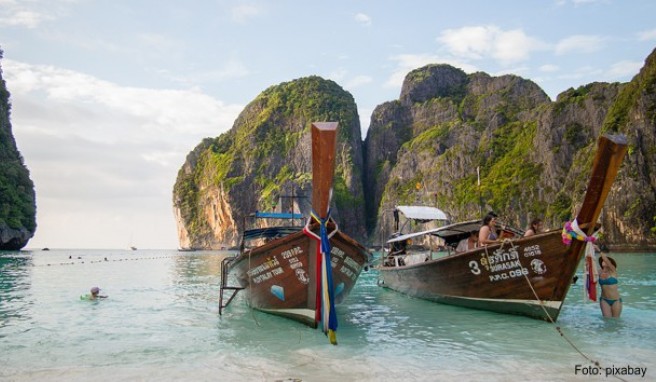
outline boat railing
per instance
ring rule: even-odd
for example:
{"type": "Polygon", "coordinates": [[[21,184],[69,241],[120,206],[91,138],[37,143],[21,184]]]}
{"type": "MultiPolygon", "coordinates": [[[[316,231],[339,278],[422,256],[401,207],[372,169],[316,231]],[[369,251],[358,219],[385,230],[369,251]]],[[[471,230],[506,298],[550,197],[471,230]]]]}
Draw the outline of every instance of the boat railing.
{"type": "Polygon", "coordinates": [[[228,286],[228,264],[237,257],[231,256],[232,257],[227,257],[222,260],[221,267],[220,295],[219,298],[219,315],[222,315],[223,310],[227,307],[237,294],[239,290],[245,289],[243,287],[233,286],[228,286]],[[227,300],[224,304],[224,299],[227,297],[227,300]],[[225,296],[228,292],[229,296],[225,296]]]}

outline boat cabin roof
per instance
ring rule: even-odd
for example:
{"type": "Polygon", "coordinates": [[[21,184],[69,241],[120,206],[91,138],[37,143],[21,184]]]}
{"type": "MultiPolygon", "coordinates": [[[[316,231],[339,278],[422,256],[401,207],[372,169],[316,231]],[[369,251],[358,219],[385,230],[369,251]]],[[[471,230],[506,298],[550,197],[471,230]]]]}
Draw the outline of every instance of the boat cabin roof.
{"type": "Polygon", "coordinates": [[[396,206],[397,209],[408,219],[420,220],[424,221],[439,220],[447,220],[448,218],[445,212],[436,207],[424,206],[396,206]]]}
{"type": "Polygon", "coordinates": [[[404,241],[416,237],[426,235],[433,235],[442,238],[447,244],[452,242],[461,240],[463,237],[467,237],[471,231],[478,230],[482,224],[481,220],[476,220],[456,223],[428,230],[406,234],[395,237],[387,241],[388,244],[395,242],[404,241]]]}
{"type": "Polygon", "coordinates": [[[305,217],[302,214],[298,213],[291,213],[269,212],[257,211],[248,216],[255,218],[270,219],[301,219],[305,217]]]}
{"type": "MultiPolygon", "coordinates": [[[[478,219],[468,221],[455,223],[432,229],[418,232],[410,233],[394,237],[388,240],[386,244],[402,241],[424,235],[432,235],[442,238],[447,245],[452,245],[469,236],[470,232],[479,230],[482,225],[482,221],[478,219]]],[[[508,226],[506,226],[502,229],[517,236],[523,236],[524,231],[508,226]]]]}
{"type": "Polygon", "coordinates": [[[304,228],[303,226],[278,226],[274,227],[256,228],[244,231],[243,236],[244,241],[263,238],[276,238],[286,236],[290,234],[296,233],[304,228]]]}

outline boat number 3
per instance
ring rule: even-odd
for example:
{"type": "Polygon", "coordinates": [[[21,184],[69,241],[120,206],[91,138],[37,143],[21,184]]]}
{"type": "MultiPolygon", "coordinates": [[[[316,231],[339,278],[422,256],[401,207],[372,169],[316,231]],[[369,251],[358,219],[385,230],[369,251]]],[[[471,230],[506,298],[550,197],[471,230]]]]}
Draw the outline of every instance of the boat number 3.
{"type": "Polygon", "coordinates": [[[476,275],[479,275],[481,272],[480,267],[479,269],[478,262],[473,260],[469,262],[469,266],[472,273],[476,275]]]}

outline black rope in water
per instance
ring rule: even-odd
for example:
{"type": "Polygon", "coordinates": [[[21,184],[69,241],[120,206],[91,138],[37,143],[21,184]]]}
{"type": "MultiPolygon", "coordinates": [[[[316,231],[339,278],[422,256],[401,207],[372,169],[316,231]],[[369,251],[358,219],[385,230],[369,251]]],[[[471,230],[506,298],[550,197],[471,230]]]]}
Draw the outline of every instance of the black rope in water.
{"type": "MultiPolygon", "coordinates": [[[[600,368],[602,367],[600,362],[589,357],[581,350],[576,345],[572,340],[568,338],[562,330],[560,326],[556,325],[555,320],[551,316],[548,311],[545,307],[543,301],[539,297],[537,293],[531,283],[526,273],[522,272],[525,279],[533,294],[551,323],[554,325],[555,329],[564,340],[577,352],[584,358],[594,365],[600,368]]],[[[624,382],[628,381],[616,375],[612,375],[616,378],[624,382]]],[[[509,239],[505,239],[501,246],[502,249],[503,245],[509,242],[509,239]]],[[[521,268],[524,268],[521,263],[521,259],[518,259],[521,268]]]]}

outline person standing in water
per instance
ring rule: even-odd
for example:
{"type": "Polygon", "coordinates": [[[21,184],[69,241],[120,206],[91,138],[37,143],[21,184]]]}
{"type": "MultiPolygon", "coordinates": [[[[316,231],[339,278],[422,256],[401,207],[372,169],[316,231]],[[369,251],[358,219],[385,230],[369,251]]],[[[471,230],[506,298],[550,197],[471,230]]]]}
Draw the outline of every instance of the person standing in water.
{"type": "Polygon", "coordinates": [[[606,256],[607,248],[601,247],[599,262],[601,268],[598,280],[601,289],[600,306],[603,317],[611,317],[616,318],[620,316],[622,311],[622,300],[619,293],[618,286],[617,262],[611,257],[606,256]]]}

